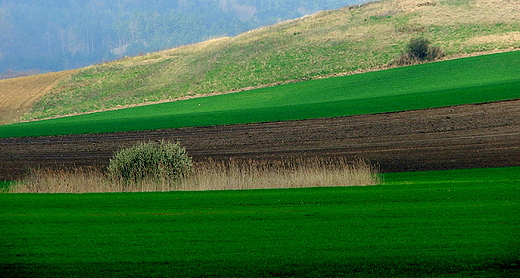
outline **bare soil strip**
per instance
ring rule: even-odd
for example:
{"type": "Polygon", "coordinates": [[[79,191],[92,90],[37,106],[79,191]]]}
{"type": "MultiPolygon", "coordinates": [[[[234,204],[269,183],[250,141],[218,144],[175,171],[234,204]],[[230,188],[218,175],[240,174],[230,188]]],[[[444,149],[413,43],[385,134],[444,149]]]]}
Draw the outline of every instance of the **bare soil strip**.
{"type": "Polygon", "coordinates": [[[520,100],[392,113],[282,122],[186,128],[164,130],[27,138],[12,138],[0,139],[0,180],[17,180],[28,168],[41,167],[63,168],[82,167],[93,167],[102,169],[107,166],[110,158],[115,151],[140,141],[165,139],[179,141],[197,161],[205,158],[222,159],[241,159],[278,160],[282,158],[306,156],[326,156],[343,157],[354,160],[361,158],[379,166],[381,172],[455,169],[464,168],[520,166],[520,100]]]}

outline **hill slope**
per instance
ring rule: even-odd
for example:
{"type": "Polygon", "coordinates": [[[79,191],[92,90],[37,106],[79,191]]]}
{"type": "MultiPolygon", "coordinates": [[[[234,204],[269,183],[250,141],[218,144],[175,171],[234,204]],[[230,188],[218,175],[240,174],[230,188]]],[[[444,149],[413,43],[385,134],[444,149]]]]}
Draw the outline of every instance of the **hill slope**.
{"type": "Polygon", "coordinates": [[[60,82],[75,72],[76,71],[64,71],[60,72],[39,75],[16,78],[12,79],[0,80],[0,124],[7,124],[17,120],[21,117],[24,112],[31,108],[35,101],[49,92],[60,82]]]}
{"type": "Polygon", "coordinates": [[[255,30],[232,38],[222,38],[202,43],[86,68],[60,84],[34,105],[33,109],[22,118],[26,120],[106,109],[149,102],[172,100],[184,96],[233,91],[283,82],[310,79],[366,69],[383,67],[397,55],[412,37],[425,36],[451,56],[482,51],[520,47],[520,19],[520,4],[515,1],[471,0],[422,1],[418,0],[390,0],[319,13],[314,15],[255,30]]]}
{"type": "Polygon", "coordinates": [[[390,112],[517,99],[520,99],[520,51],[508,52],[398,68],[361,74],[294,83],[230,94],[123,109],[47,120],[0,126],[0,137],[15,137],[92,133],[102,133],[122,131],[163,129],[185,127],[296,120],[390,112]]]}

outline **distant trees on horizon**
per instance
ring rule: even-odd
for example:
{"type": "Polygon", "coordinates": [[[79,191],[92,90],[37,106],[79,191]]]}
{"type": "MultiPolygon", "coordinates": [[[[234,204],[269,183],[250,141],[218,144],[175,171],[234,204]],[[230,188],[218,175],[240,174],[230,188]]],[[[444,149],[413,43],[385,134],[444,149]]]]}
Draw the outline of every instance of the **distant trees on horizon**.
{"type": "Polygon", "coordinates": [[[43,1],[25,0],[5,0],[0,3],[0,75],[34,71],[43,72],[71,69],[111,60],[124,56],[131,56],[198,42],[214,37],[223,36],[233,36],[252,29],[324,10],[366,2],[367,0],[192,0],[150,0],[47,0],[43,1]]]}

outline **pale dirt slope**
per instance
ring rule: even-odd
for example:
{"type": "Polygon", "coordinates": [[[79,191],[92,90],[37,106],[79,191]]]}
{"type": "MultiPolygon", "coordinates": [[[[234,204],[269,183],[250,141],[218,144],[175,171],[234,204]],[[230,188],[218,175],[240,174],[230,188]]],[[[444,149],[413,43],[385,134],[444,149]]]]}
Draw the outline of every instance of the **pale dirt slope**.
{"type": "Polygon", "coordinates": [[[27,112],[32,106],[34,102],[44,95],[48,93],[60,82],[77,71],[64,71],[59,72],[30,76],[10,79],[0,80],[0,124],[7,124],[12,123],[19,119],[23,113],[27,112]]]}

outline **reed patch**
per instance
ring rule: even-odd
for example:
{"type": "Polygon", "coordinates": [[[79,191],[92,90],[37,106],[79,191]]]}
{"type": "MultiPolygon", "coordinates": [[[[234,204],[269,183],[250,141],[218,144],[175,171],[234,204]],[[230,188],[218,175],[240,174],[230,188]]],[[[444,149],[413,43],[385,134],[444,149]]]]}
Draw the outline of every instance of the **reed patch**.
{"type": "Polygon", "coordinates": [[[180,180],[173,181],[167,178],[142,179],[138,182],[128,183],[112,179],[106,174],[98,170],[88,169],[58,170],[42,169],[35,169],[29,172],[23,180],[11,186],[9,193],[87,193],[110,192],[146,192],[169,191],[194,191],[289,188],[354,186],[376,185],[380,183],[380,179],[375,167],[363,160],[352,162],[339,158],[300,158],[296,159],[286,159],[276,162],[258,161],[252,160],[246,161],[230,160],[224,161],[206,160],[195,164],[191,174],[180,180]]]}

